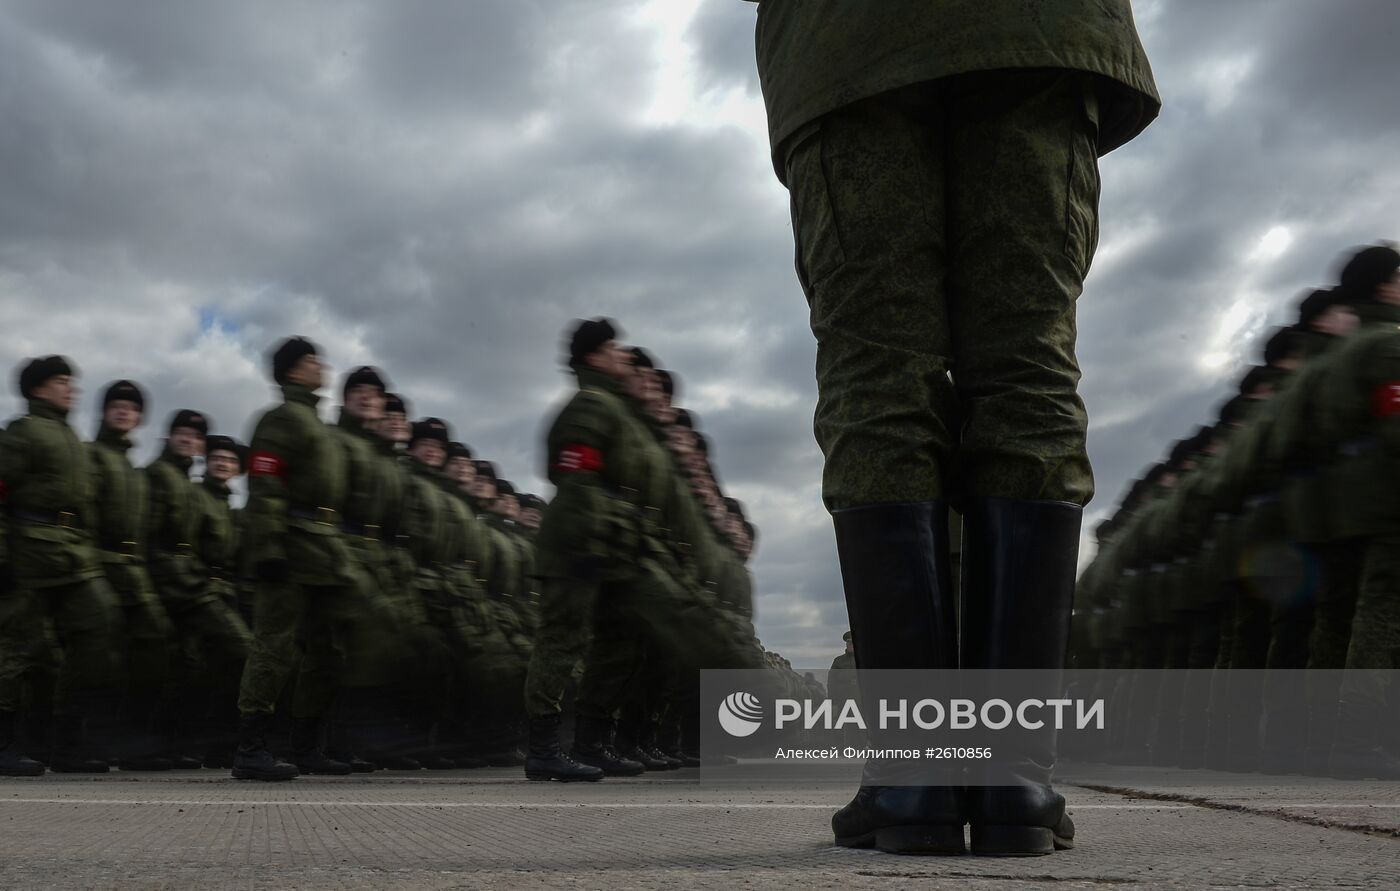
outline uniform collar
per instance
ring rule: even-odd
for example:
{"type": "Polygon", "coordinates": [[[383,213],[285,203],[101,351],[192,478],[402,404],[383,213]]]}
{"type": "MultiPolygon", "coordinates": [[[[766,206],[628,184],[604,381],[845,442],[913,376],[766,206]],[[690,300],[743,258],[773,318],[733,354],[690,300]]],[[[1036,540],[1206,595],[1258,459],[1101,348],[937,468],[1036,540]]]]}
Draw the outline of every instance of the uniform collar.
{"type": "Polygon", "coordinates": [[[352,414],[343,405],[340,409],[337,425],[341,428],[367,438],[381,439],[377,434],[366,425],[363,420],[352,414]]]}
{"type": "Polygon", "coordinates": [[[321,398],[313,390],[298,384],[287,383],[281,387],[285,402],[297,403],[316,408],[321,398]]]}
{"type": "Polygon", "coordinates": [[[119,433],[103,424],[99,429],[96,439],[98,443],[122,453],[128,452],[134,445],[127,436],[119,433]]]}
{"type": "Polygon", "coordinates": [[[170,463],[187,474],[193,462],[191,458],[181,457],[173,453],[168,444],[167,444],[160,457],[160,460],[170,463]]]}
{"type": "Polygon", "coordinates": [[[576,369],[579,389],[591,388],[604,390],[619,396],[625,395],[620,381],[610,375],[588,366],[582,366],[576,369]]]}
{"type": "Polygon", "coordinates": [[[201,483],[204,488],[219,497],[226,499],[230,496],[231,491],[226,483],[217,480],[211,476],[206,474],[201,483]]]}
{"type": "Polygon", "coordinates": [[[28,402],[28,413],[32,416],[67,423],[68,412],[59,408],[46,400],[31,398],[28,402]]]}

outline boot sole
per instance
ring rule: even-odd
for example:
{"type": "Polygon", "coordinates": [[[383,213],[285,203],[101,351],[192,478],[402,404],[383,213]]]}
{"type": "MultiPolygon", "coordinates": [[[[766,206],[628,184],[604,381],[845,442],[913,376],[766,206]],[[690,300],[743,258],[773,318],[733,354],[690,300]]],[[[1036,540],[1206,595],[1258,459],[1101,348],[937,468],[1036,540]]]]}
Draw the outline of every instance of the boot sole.
{"type": "Polygon", "coordinates": [[[966,852],[963,827],[948,825],[916,825],[886,827],[856,836],[835,836],[835,843],[839,846],[853,848],[864,848],[873,847],[885,853],[917,855],[961,855],[966,852]]]}
{"type": "Polygon", "coordinates": [[[526,776],[528,780],[537,781],[546,781],[553,780],[561,782],[596,782],[601,780],[605,777],[601,773],[595,776],[580,776],[570,777],[562,776],[550,773],[532,772],[527,771],[526,776]]]}
{"type": "Polygon", "coordinates": [[[979,856],[1012,857],[1048,856],[1058,850],[1068,850],[1074,847],[1074,837],[1057,835],[1051,828],[1040,826],[993,825],[989,826],[972,826],[972,853],[979,856]]]}
{"type": "Polygon", "coordinates": [[[46,768],[42,764],[36,768],[14,769],[0,769],[0,776],[15,777],[41,776],[46,772],[46,768]]]}

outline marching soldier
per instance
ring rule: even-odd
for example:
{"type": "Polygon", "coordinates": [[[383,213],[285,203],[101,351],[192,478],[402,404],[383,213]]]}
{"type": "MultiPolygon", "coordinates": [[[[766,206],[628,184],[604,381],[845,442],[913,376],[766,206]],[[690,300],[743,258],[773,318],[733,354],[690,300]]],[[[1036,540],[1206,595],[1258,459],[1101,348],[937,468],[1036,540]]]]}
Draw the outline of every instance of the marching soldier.
{"type": "Polygon", "coordinates": [[[34,643],[49,622],[63,651],[55,702],[55,748],[49,766],[60,772],[104,773],[109,769],[102,747],[102,734],[110,726],[113,680],[119,668],[112,631],[119,626],[119,602],[106,581],[93,538],[94,496],[90,455],[69,425],[68,416],[77,397],[76,372],[66,358],[55,355],[29,361],[19,373],[19,389],[28,413],[11,424],[0,438],[0,500],[4,501],[9,534],[0,537],[8,546],[0,552],[0,588],[4,593],[0,625],[0,775],[40,775],[45,765],[24,755],[15,744],[22,682],[44,654],[34,643]]]}
{"type": "Polygon", "coordinates": [[[195,548],[203,510],[201,495],[189,475],[194,458],[204,454],[209,420],[201,413],[186,409],[172,415],[164,450],[146,470],[151,495],[149,561],[155,587],[175,628],[175,664],[166,698],[166,719],[172,763],[179,769],[199,769],[205,756],[199,734],[203,727],[202,707],[206,700],[208,683],[239,674],[251,640],[241,616],[212,588],[195,548]]]}
{"type": "Polygon", "coordinates": [[[101,424],[95,441],[89,447],[94,473],[97,545],[105,576],[119,600],[122,617],[120,628],[125,671],[117,745],[118,765],[123,770],[168,770],[173,764],[165,755],[166,744],[156,732],[155,722],[164,692],[175,631],[156,593],[146,565],[145,543],[148,523],[149,499],[147,476],[130,463],[131,433],[142,423],[145,407],[145,393],[133,382],[119,379],[103,392],[101,424]]]}
{"type": "MultiPolygon", "coordinates": [[[[239,530],[230,501],[229,482],[246,472],[247,449],[229,436],[209,435],[205,441],[205,471],[199,486],[200,504],[195,538],[195,551],[207,581],[208,590],[234,617],[239,617],[237,580],[239,541],[239,530]]],[[[231,767],[236,746],[238,721],[237,702],[242,666],[241,660],[204,677],[205,694],[194,705],[204,710],[201,739],[204,743],[202,760],[205,767],[227,769],[231,767]]]]}
{"type": "MultiPolygon", "coordinates": [[[[1395,457],[1400,447],[1400,292],[1400,253],[1391,246],[1373,246],[1357,252],[1343,268],[1340,284],[1361,322],[1360,330],[1339,351],[1324,386],[1326,430],[1337,440],[1339,469],[1337,497],[1351,517],[1360,539],[1359,582],[1350,612],[1350,632],[1345,651],[1346,676],[1342,687],[1328,772],[1334,777],[1400,779],[1400,752],[1395,739],[1374,741],[1376,716],[1394,708],[1395,689],[1387,687],[1386,670],[1400,668],[1400,601],[1394,580],[1400,575],[1400,509],[1395,498],[1378,496],[1379,492],[1393,493],[1400,476],[1395,457]]],[[[1331,608],[1340,615],[1341,605],[1331,608]]]]}
{"type": "MultiPolygon", "coordinates": [[[[240,740],[231,775],[240,779],[285,780],[298,776],[298,767],[274,757],[268,748],[267,736],[275,705],[299,663],[298,640],[306,641],[307,658],[325,659],[343,666],[341,688],[351,695],[378,684],[366,626],[375,620],[363,612],[364,600],[354,592],[366,583],[349,552],[341,526],[348,481],[343,445],[316,413],[326,372],[315,344],[296,336],[283,341],[272,355],[272,375],[284,395],[282,404],[266,412],[258,422],[250,445],[247,555],[259,581],[255,610],[254,642],[243,673],[239,698],[240,740]]],[[[319,716],[302,712],[293,719],[319,716]]]]}

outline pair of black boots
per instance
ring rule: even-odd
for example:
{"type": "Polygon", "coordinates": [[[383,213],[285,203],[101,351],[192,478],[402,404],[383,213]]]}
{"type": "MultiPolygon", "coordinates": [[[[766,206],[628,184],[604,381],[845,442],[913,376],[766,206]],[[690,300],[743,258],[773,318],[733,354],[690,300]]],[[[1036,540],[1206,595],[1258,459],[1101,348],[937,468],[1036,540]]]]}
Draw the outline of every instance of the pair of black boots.
{"type": "MultiPolygon", "coordinates": [[[[955,609],[948,540],[948,505],[944,502],[880,504],[832,512],[858,669],[1061,669],[1065,661],[1075,580],[1082,507],[1068,503],[974,497],[963,505],[961,616],[955,609]]],[[[833,816],[832,826],[838,845],[912,854],[960,854],[965,852],[964,825],[971,825],[972,853],[997,856],[1041,855],[1073,846],[1073,825],[1065,810],[1065,801],[1050,785],[1056,750],[1054,731],[1021,737],[1009,759],[999,751],[998,785],[905,786],[881,784],[879,765],[870,765],[856,798],[833,816]]]]}

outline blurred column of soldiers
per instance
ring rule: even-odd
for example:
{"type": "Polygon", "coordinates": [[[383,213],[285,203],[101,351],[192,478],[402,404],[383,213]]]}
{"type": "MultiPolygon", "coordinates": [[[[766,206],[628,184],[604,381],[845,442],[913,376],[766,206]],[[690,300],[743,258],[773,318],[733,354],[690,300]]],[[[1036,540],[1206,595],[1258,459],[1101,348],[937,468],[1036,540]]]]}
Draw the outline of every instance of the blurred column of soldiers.
{"type": "MultiPolygon", "coordinates": [[[[275,780],[311,773],[523,765],[523,718],[532,716],[532,746],[587,777],[593,772],[548,747],[562,685],[580,687],[576,755],[634,772],[698,765],[698,668],[784,666],[764,654],[754,635],[750,558],[757,533],[736,500],[722,496],[694,417],[672,405],[677,380],[641,350],[616,346],[610,322],[580,323],[569,351],[586,395],[580,412],[563,414],[550,449],[552,473],[564,483],[554,505],[517,489],[431,417],[410,425],[408,408],[375,367],[359,367],[345,377],[338,419],[329,426],[317,414],[326,369],[314,343],[288,338],[271,354],[271,371],[284,400],[258,420],[249,448],[211,431],[207,415],[188,409],[174,413],[159,458],[140,471],[127,458],[147,403],[138,385],[119,380],[104,391],[97,440],[83,448],[66,421],[76,391],[71,364],[59,356],[31,362],[20,377],[31,411],[5,431],[0,616],[0,774],[87,771],[231,767],[236,778],[275,780]],[[248,506],[233,510],[229,483],[248,472],[248,506]],[[191,469],[202,454],[203,479],[191,481],[191,469]]],[[[791,689],[814,689],[787,667],[781,671],[791,689]]]]}
{"type": "Polygon", "coordinates": [[[1350,672],[1339,689],[1337,672],[1267,673],[1247,669],[1392,669],[1400,667],[1400,597],[1393,582],[1400,571],[1400,507],[1392,494],[1400,469],[1400,255],[1389,244],[1360,249],[1345,262],[1338,287],[1311,292],[1300,304],[1297,324],[1275,332],[1265,341],[1263,365],[1250,369],[1214,425],[1177,444],[1165,461],[1132,486],[1117,511],[1096,529],[1100,553],[1080,577],[1075,610],[1088,622],[1072,658],[1082,667],[1214,669],[1209,692],[1185,687],[1203,678],[1136,672],[1109,696],[1129,715],[1115,744],[1120,761],[1247,770],[1307,769],[1337,777],[1400,777],[1398,741],[1375,738],[1375,717],[1398,705],[1381,672],[1350,672]],[[1184,713],[1209,700],[1208,715],[1184,713]]]}

